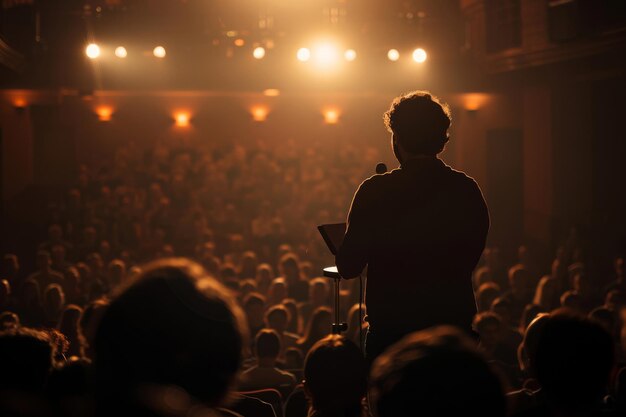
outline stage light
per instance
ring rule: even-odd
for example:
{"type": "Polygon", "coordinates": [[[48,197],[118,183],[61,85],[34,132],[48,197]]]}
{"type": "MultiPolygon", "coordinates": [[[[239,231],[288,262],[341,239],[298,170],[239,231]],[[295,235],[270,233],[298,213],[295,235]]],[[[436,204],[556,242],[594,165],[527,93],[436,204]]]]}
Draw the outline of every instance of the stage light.
{"type": "Polygon", "coordinates": [[[324,120],[325,124],[336,124],[338,123],[340,114],[338,110],[334,109],[328,109],[323,112],[324,120]]]}
{"type": "Polygon", "coordinates": [[[190,117],[189,113],[180,111],[182,112],[179,112],[175,113],[174,117],[175,121],[175,125],[178,127],[188,127],[190,124],[190,117]]]}
{"type": "Polygon", "coordinates": [[[276,89],[267,89],[263,91],[263,93],[264,95],[270,97],[275,97],[280,95],[280,90],[276,89]]]}
{"type": "Polygon", "coordinates": [[[418,63],[422,63],[426,61],[427,57],[427,54],[425,50],[421,48],[418,48],[413,51],[412,57],[414,61],[418,63]]]}
{"type": "Polygon", "coordinates": [[[255,106],[251,109],[251,113],[254,121],[258,122],[262,122],[266,120],[269,112],[267,108],[262,106],[255,106]]]}
{"type": "Polygon", "coordinates": [[[123,58],[127,57],[127,52],[126,48],[122,46],[118,46],[115,50],[115,55],[119,58],[123,58]]]}
{"type": "Polygon", "coordinates": [[[164,47],[162,46],[158,46],[153,49],[153,55],[158,58],[164,58],[166,55],[166,51],[164,47]]]}
{"type": "Polygon", "coordinates": [[[310,59],[311,55],[311,53],[309,49],[307,48],[300,48],[297,52],[297,59],[302,62],[306,62],[310,59]]]}
{"type": "Polygon", "coordinates": [[[462,96],[462,99],[464,107],[468,112],[476,112],[488,103],[490,96],[485,93],[467,93],[462,96]]]}
{"type": "Polygon", "coordinates": [[[25,108],[26,108],[27,104],[26,100],[22,98],[16,98],[13,102],[13,106],[15,109],[22,110],[25,108]]]}
{"type": "Polygon", "coordinates": [[[261,47],[256,47],[253,51],[253,55],[255,59],[261,59],[265,56],[266,50],[265,52],[265,48],[261,47]]]}
{"type": "Polygon", "coordinates": [[[355,60],[357,56],[356,51],[352,49],[345,50],[344,57],[347,61],[351,62],[355,60]]]}
{"type": "Polygon", "coordinates": [[[93,59],[97,59],[100,55],[100,49],[98,45],[94,43],[91,43],[86,47],[85,52],[88,58],[93,59]]]}
{"type": "Polygon", "coordinates": [[[339,59],[339,55],[337,49],[334,45],[327,43],[319,45],[315,48],[314,53],[314,58],[317,65],[324,68],[328,68],[333,66],[337,63],[339,59]]]}
{"type": "Polygon", "coordinates": [[[399,51],[395,49],[390,49],[387,54],[388,59],[391,61],[398,61],[398,60],[400,57],[399,51]]]}
{"type": "Polygon", "coordinates": [[[245,45],[245,43],[244,39],[239,38],[235,40],[234,43],[235,46],[241,47],[245,45]]]}
{"type": "Polygon", "coordinates": [[[96,108],[96,114],[98,115],[98,119],[101,121],[106,122],[110,121],[113,113],[113,109],[111,107],[107,106],[100,106],[96,108]]]}

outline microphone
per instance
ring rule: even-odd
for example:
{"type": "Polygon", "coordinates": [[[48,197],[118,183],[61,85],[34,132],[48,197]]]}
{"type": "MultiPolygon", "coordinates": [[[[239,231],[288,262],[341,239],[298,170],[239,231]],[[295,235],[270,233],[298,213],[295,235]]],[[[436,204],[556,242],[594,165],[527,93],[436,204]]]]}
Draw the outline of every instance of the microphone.
{"type": "Polygon", "coordinates": [[[376,174],[383,174],[387,172],[387,166],[385,165],[386,164],[381,162],[376,165],[376,170],[375,168],[376,174]]]}

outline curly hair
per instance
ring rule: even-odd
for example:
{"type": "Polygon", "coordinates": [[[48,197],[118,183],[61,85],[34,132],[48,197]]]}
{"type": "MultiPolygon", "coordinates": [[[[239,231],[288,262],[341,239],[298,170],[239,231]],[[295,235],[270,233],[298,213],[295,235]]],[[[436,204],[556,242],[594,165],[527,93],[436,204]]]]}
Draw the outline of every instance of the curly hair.
{"type": "Polygon", "coordinates": [[[436,155],[442,151],[449,138],[447,131],[451,123],[451,114],[448,106],[435,96],[426,91],[417,90],[398,97],[394,99],[388,111],[384,113],[383,119],[388,130],[393,133],[397,140],[407,152],[414,154],[436,155]]]}

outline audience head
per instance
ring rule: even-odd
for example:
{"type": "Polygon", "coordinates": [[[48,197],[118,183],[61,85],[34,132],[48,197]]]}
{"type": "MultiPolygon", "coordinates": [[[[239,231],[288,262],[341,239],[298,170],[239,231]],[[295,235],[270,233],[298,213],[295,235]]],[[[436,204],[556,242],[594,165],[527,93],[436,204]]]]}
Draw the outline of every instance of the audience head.
{"type": "Polygon", "coordinates": [[[541,313],[527,326],[522,342],[518,348],[518,360],[521,370],[528,376],[535,377],[536,373],[535,369],[536,359],[536,354],[539,338],[544,325],[547,321],[550,315],[545,313],[541,313]]]}
{"type": "Polygon", "coordinates": [[[108,300],[103,299],[93,301],[86,306],[79,321],[80,332],[82,333],[85,339],[86,348],[89,350],[89,357],[92,357],[91,351],[95,343],[96,332],[104,314],[109,304],[108,300]]]}
{"type": "Polygon", "coordinates": [[[279,265],[279,270],[282,276],[289,282],[301,279],[301,273],[298,259],[296,255],[292,253],[287,253],[280,258],[279,265]]]}
{"type": "Polygon", "coordinates": [[[306,356],[304,367],[304,388],[313,409],[323,415],[352,416],[361,416],[361,401],[366,396],[367,382],[367,366],[363,355],[357,346],[345,337],[337,335],[329,335],[314,344],[306,356]]]}
{"type": "Polygon", "coordinates": [[[271,284],[268,290],[268,296],[270,304],[278,304],[282,302],[288,295],[288,284],[285,278],[280,277],[274,279],[271,284]]]}
{"type": "Polygon", "coordinates": [[[263,359],[275,361],[278,356],[279,356],[281,348],[281,340],[279,335],[274,329],[263,329],[258,332],[255,338],[255,351],[258,361],[263,359]]]}
{"type": "Polygon", "coordinates": [[[509,285],[513,294],[523,297],[530,294],[534,290],[532,287],[532,279],[529,273],[523,266],[518,264],[509,269],[508,274],[509,285]]]}
{"type": "Polygon", "coordinates": [[[273,305],[265,314],[265,323],[266,327],[274,330],[281,334],[287,331],[290,318],[290,314],[286,307],[282,305],[273,305]]]}
{"type": "Polygon", "coordinates": [[[545,323],[539,335],[536,351],[536,366],[537,378],[549,402],[555,407],[563,412],[582,411],[598,407],[605,393],[614,363],[614,345],[610,334],[598,324],[585,318],[574,315],[564,310],[553,312],[545,323]]]}
{"type": "Polygon", "coordinates": [[[533,303],[540,306],[546,310],[550,310],[555,307],[553,304],[556,297],[558,293],[559,287],[559,281],[555,278],[549,275],[545,275],[547,276],[542,277],[537,286],[534,298],[533,303]]]}
{"type": "Polygon", "coordinates": [[[501,316],[493,312],[484,312],[476,315],[473,321],[473,329],[480,337],[481,345],[488,349],[494,348],[500,341],[502,337],[503,328],[504,324],[501,316]]]}
{"type": "Polygon", "coordinates": [[[371,370],[370,379],[370,400],[373,411],[379,417],[476,415],[485,417],[490,416],[506,416],[506,404],[501,382],[469,338],[459,330],[451,327],[442,326],[410,334],[391,347],[376,359],[371,370]]]}
{"type": "Polygon", "coordinates": [[[589,319],[598,323],[608,332],[613,335],[614,335],[616,331],[617,323],[615,311],[605,307],[601,306],[594,309],[588,315],[589,319]]]}
{"type": "Polygon", "coordinates": [[[623,290],[617,289],[613,289],[606,294],[605,301],[605,306],[608,308],[618,312],[624,307],[626,306],[626,294],[623,290]]]}
{"type": "Polygon", "coordinates": [[[238,291],[240,295],[240,299],[244,298],[249,294],[253,292],[257,292],[258,288],[257,283],[254,279],[243,279],[239,284],[239,286],[238,291]]]}
{"type": "Polygon", "coordinates": [[[12,312],[6,311],[1,313],[0,314],[0,332],[8,330],[13,330],[20,327],[20,323],[19,316],[12,312]]]}
{"type": "Polygon", "coordinates": [[[243,303],[243,308],[251,331],[258,328],[263,327],[264,323],[264,313],[266,302],[265,297],[258,293],[253,292],[249,294],[244,298],[243,303]]]}
{"type": "Polygon", "coordinates": [[[581,311],[581,300],[580,296],[577,291],[572,290],[568,290],[560,296],[560,301],[561,307],[567,308],[576,311],[581,311]]]}
{"type": "Polygon", "coordinates": [[[489,311],[494,300],[500,296],[501,292],[499,285],[494,282],[486,282],[481,284],[478,290],[477,295],[477,304],[479,312],[489,311]]]}
{"type": "Polygon", "coordinates": [[[39,250],[37,253],[36,260],[37,268],[41,271],[45,271],[49,269],[51,265],[51,257],[50,252],[49,252],[45,250],[39,250]]]}
{"type": "Polygon", "coordinates": [[[396,142],[407,153],[413,155],[435,155],[441,152],[449,139],[447,131],[451,123],[449,107],[427,91],[414,91],[395,98],[390,108],[384,115],[384,121],[387,128],[392,134],[392,140],[396,150],[396,142]]]}
{"type": "Polygon", "coordinates": [[[329,307],[318,307],[313,313],[308,325],[305,333],[300,340],[300,342],[305,350],[311,347],[313,343],[323,338],[331,332],[332,318],[332,313],[329,307]]]}
{"type": "Polygon", "coordinates": [[[185,259],[163,259],[146,266],[136,280],[119,291],[102,317],[95,341],[96,360],[94,364],[100,392],[117,393],[127,398],[134,395],[134,390],[145,384],[176,385],[208,404],[217,404],[222,401],[239,368],[246,334],[243,314],[230,293],[197,264],[185,259]]]}
{"type": "Polygon", "coordinates": [[[0,271],[3,277],[11,278],[15,278],[18,273],[20,268],[19,261],[18,257],[14,254],[4,254],[2,260],[2,267],[0,271]]]}
{"type": "Polygon", "coordinates": [[[58,329],[64,334],[68,336],[78,334],[79,330],[80,330],[79,325],[83,313],[83,309],[79,306],[71,304],[65,307],[60,318],[59,323],[58,329]]]}
{"type": "Polygon", "coordinates": [[[544,311],[540,306],[533,304],[527,304],[524,309],[521,316],[520,321],[520,332],[523,334],[526,330],[530,324],[538,315],[544,311]]]}
{"type": "Polygon", "coordinates": [[[291,298],[287,298],[282,301],[282,305],[289,311],[290,315],[288,327],[288,331],[295,333],[299,333],[299,324],[300,318],[297,304],[295,300],[291,298]]]}
{"type": "Polygon", "coordinates": [[[66,249],[64,245],[60,244],[54,244],[51,248],[51,262],[56,266],[54,267],[58,267],[62,266],[63,262],[65,262],[66,256],[66,249]]]}
{"type": "Polygon", "coordinates": [[[3,280],[0,280],[0,306],[4,306],[9,300],[9,298],[11,294],[11,287],[9,281],[5,279],[1,279],[3,280]]]}
{"type": "Polygon", "coordinates": [[[502,324],[509,324],[511,321],[511,309],[510,302],[506,299],[502,297],[497,297],[492,303],[491,307],[491,311],[498,315],[502,320],[502,324]]]}
{"type": "Polygon", "coordinates": [[[258,265],[256,273],[256,279],[259,287],[266,289],[274,278],[274,274],[271,265],[263,263],[258,265]]]}
{"type": "Polygon", "coordinates": [[[36,305],[41,305],[41,301],[40,284],[35,280],[29,277],[24,283],[22,289],[22,297],[24,304],[28,306],[38,304],[36,305]]]}
{"type": "Polygon", "coordinates": [[[32,392],[39,392],[43,390],[45,383],[53,365],[54,346],[46,333],[28,328],[22,327],[0,332],[0,387],[0,391],[10,390],[32,392]]]}
{"type": "Polygon", "coordinates": [[[475,279],[474,277],[476,287],[480,288],[483,285],[489,283],[493,283],[496,285],[493,279],[491,271],[489,267],[484,266],[478,269],[475,274],[475,279]]]}
{"type": "Polygon", "coordinates": [[[108,265],[108,277],[109,283],[112,287],[116,287],[124,282],[126,275],[126,267],[125,262],[119,259],[115,259],[110,261],[108,265]]]}
{"type": "Polygon", "coordinates": [[[327,280],[323,278],[315,278],[309,282],[309,301],[315,306],[320,306],[326,304],[328,299],[329,292],[329,288],[327,280]]]}
{"type": "Polygon", "coordinates": [[[303,365],[303,359],[304,361],[303,355],[300,349],[294,347],[290,347],[285,350],[285,369],[302,369],[303,365]]]}
{"type": "Polygon", "coordinates": [[[239,274],[240,278],[255,278],[258,261],[257,255],[252,251],[246,251],[242,256],[239,270],[239,274]]]}
{"type": "Polygon", "coordinates": [[[65,296],[62,287],[58,284],[49,284],[46,288],[44,292],[44,304],[45,308],[49,311],[60,311],[65,303],[65,296]]]}

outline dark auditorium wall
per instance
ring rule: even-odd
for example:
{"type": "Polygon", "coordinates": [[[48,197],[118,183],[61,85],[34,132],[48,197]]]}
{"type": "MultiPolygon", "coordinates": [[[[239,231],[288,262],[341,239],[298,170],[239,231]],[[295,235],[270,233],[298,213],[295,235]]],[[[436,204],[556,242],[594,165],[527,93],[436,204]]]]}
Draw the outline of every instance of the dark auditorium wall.
{"type": "Polygon", "coordinates": [[[624,215],[626,208],[626,133],[623,118],[626,113],[626,105],[623,98],[626,94],[626,77],[610,77],[556,85],[552,90],[552,129],[554,149],[553,159],[554,167],[554,205],[555,227],[562,235],[570,225],[577,225],[583,233],[590,235],[601,247],[596,251],[610,254],[615,253],[626,235],[626,222],[624,215]]]}

